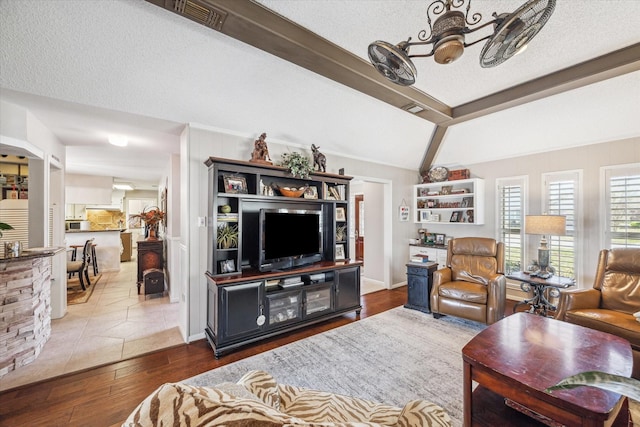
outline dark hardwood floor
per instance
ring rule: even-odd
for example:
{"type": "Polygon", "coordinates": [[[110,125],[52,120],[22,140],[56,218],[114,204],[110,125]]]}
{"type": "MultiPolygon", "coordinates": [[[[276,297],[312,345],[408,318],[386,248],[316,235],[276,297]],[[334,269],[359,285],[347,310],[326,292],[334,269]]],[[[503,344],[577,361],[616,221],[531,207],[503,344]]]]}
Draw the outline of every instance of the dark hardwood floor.
{"type": "MultiPolygon", "coordinates": [[[[140,401],[163,383],[179,381],[201,373],[318,333],[356,321],[356,317],[353,313],[249,346],[217,359],[205,339],[122,361],[22,386],[0,393],[0,426],[119,426],[140,401]]],[[[393,290],[376,292],[362,296],[363,309],[359,318],[364,318],[404,304],[406,300],[406,286],[393,290]]]]}

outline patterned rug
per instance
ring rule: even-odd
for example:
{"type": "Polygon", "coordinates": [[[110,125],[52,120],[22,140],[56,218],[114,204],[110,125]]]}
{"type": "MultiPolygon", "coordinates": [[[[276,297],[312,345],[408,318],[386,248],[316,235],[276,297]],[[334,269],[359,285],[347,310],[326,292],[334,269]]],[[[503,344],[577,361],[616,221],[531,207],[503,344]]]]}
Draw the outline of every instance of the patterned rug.
{"type": "Polygon", "coordinates": [[[82,290],[79,280],[77,276],[73,276],[72,278],[67,280],[67,304],[70,305],[77,304],[86,303],[92,295],[96,285],[102,276],[102,274],[98,274],[97,276],[90,276],[91,284],[86,290],[82,290]]]}
{"type": "Polygon", "coordinates": [[[388,311],[278,348],[204,373],[184,381],[193,385],[213,385],[223,382],[235,382],[246,372],[253,369],[260,369],[269,372],[278,382],[353,396],[401,407],[410,400],[423,399],[437,404],[446,409],[457,427],[462,424],[463,415],[462,398],[463,382],[461,349],[468,341],[485,327],[481,324],[447,316],[437,320],[430,315],[399,307],[388,311]]]}

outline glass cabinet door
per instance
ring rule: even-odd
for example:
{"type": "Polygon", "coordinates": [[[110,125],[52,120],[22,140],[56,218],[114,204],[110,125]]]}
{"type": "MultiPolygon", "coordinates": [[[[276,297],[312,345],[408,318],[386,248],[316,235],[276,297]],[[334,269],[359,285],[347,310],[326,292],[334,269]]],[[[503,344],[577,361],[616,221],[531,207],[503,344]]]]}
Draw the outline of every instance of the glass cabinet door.
{"type": "Polygon", "coordinates": [[[301,319],[301,312],[302,300],[301,291],[288,292],[281,292],[271,295],[267,295],[268,322],[269,326],[282,324],[293,321],[297,321],[301,319]]]}
{"type": "Polygon", "coordinates": [[[325,313],[332,310],[331,295],[332,295],[331,286],[323,288],[318,288],[311,290],[306,290],[305,293],[306,300],[305,309],[305,317],[307,317],[325,313]]]}

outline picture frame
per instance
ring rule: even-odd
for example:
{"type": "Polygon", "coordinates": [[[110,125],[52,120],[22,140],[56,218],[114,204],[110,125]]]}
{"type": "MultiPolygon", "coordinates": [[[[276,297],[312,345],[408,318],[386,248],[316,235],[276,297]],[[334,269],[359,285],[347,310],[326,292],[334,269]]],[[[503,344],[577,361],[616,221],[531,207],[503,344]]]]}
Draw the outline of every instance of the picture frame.
{"type": "Polygon", "coordinates": [[[473,207],[473,197],[464,197],[462,200],[461,207],[473,207]]]}
{"type": "Polygon", "coordinates": [[[317,187],[313,186],[308,186],[305,190],[303,194],[303,198],[308,199],[318,199],[318,194],[317,187]]]}
{"type": "Polygon", "coordinates": [[[420,220],[421,222],[425,222],[429,221],[430,217],[429,215],[429,211],[420,211],[420,220]]]}
{"type": "Polygon", "coordinates": [[[433,199],[428,199],[427,202],[427,207],[430,208],[436,208],[437,206],[437,201],[433,199]]]}
{"type": "Polygon", "coordinates": [[[435,240],[435,233],[427,233],[425,236],[425,243],[430,244],[434,244],[435,240]]]}
{"type": "Polygon", "coordinates": [[[445,234],[441,234],[437,233],[435,235],[435,242],[433,242],[437,245],[444,245],[445,243],[445,234]]]}
{"type": "Polygon", "coordinates": [[[453,212],[452,213],[449,222],[458,222],[460,221],[461,213],[460,211],[455,211],[453,212]]]}
{"type": "Polygon", "coordinates": [[[236,175],[223,175],[224,187],[224,192],[231,194],[247,194],[248,192],[247,185],[245,177],[236,175]]]}
{"type": "Polygon", "coordinates": [[[405,222],[409,221],[410,208],[406,205],[401,205],[399,208],[399,219],[401,222],[405,222]]]}
{"type": "Polygon", "coordinates": [[[220,264],[220,270],[221,274],[232,273],[236,271],[235,264],[235,260],[233,259],[226,259],[228,260],[223,260],[219,262],[220,264]]]}
{"type": "Polygon", "coordinates": [[[338,244],[336,245],[335,256],[335,260],[345,260],[345,256],[344,245],[342,244],[338,244]]]}
{"type": "Polygon", "coordinates": [[[342,221],[342,222],[346,221],[346,215],[345,208],[341,207],[336,207],[336,221],[342,221]]]}

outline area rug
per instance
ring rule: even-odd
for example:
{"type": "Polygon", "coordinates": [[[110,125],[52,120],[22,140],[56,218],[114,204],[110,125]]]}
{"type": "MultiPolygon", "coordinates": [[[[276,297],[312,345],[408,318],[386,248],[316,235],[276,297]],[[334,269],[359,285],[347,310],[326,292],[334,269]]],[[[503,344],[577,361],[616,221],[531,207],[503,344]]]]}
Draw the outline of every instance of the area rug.
{"type": "Polygon", "coordinates": [[[102,276],[101,273],[96,276],[90,276],[91,284],[86,290],[82,290],[79,279],[76,277],[67,280],[67,304],[70,305],[77,304],[86,303],[92,295],[96,285],[102,276]]]}
{"type": "Polygon", "coordinates": [[[223,382],[235,382],[249,370],[258,369],[268,371],[278,382],[358,397],[378,402],[402,407],[410,400],[421,399],[435,403],[446,409],[456,426],[461,425],[463,417],[463,381],[461,348],[486,326],[478,323],[451,317],[444,317],[436,320],[428,314],[400,307],[278,348],[207,372],[185,380],[190,385],[213,385],[223,382]]]}

